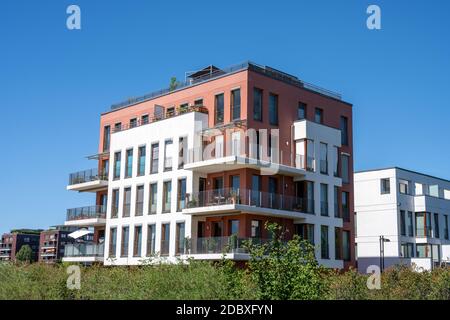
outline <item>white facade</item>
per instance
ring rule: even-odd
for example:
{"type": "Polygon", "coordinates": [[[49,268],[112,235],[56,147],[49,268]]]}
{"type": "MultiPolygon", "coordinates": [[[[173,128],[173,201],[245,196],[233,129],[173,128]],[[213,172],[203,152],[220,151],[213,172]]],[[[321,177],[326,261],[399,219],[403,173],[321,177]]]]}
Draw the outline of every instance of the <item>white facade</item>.
{"type": "Polygon", "coordinates": [[[380,237],[384,236],[384,267],[399,264],[414,265],[418,268],[427,269],[439,263],[450,262],[449,222],[450,218],[450,181],[398,168],[380,169],[355,173],[354,179],[355,187],[356,237],[358,270],[365,273],[370,265],[380,265],[380,249],[381,245],[380,237]]]}

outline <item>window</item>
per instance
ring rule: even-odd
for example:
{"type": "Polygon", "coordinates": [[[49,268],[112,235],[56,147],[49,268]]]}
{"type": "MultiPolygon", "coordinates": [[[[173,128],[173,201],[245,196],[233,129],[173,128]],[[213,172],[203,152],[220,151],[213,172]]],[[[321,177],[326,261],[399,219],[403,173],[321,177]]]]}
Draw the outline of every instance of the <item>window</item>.
{"type": "Polygon", "coordinates": [[[154,224],[150,224],[149,226],[148,224],[147,237],[147,256],[150,256],[156,253],[155,252],[156,227],[154,224]]]}
{"type": "Polygon", "coordinates": [[[439,215],[438,213],[434,213],[434,238],[439,238],[440,236],[440,232],[439,219],[439,215]]]}
{"type": "Polygon", "coordinates": [[[341,167],[342,181],[344,183],[348,183],[350,182],[349,167],[350,162],[350,158],[348,155],[344,154],[341,155],[341,159],[342,169],[341,167]]]}
{"type": "Polygon", "coordinates": [[[100,174],[104,179],[108,179],[109,173],[109,161],[110,160],[106,159],[102,161],[102,166],[100,174]]]}
{"type": "Polygon", "coordinates": [[[116,152],[114,156],[114,179],[120,179],[121,160],[121,152],[116,152]]]}
{"type": "Polygon", "coordinates": [[[431,213],[419,212],[417,213],[416,214],[416,236],[419,237],[430,237],[431,235],[431,213]]]}
{"type": "Polygon", "coordinates": [[[339,167],[339,150],[337,146],[333,146],[333,161],[334,159],[333,166],[333,173],[335,177],[338,177],[339,175],[338,169],[339,167]]]}
{"type": "Polygon", "coordinates": [[[381,184],[381,194],[390,194],[390,180],[389,178],[385,178],[380,180],[381,184]]]}
{"type": "Polygon", "coordinates": [[[114,132],[120,132],[121,130],[122,125],[121,122],[117,122],[119,123],[115,123],[114,128],[114,132]]]}
{"type": "Polygon", "coordinates": [[[435,197],[439,197],[439,186],[437,185],[430,185],[429,188],[429,195],[435,197]]]}
{"type": "Polygon", "coordinates": [[[413,223],[413,212],[409,211],[408,212],[408,221],[407,226],[408,232],[408,236],[412,237],[414,236],[413,223]]]}
{"type": "Polygon", "coordinates": [[[187,103],[183,103],[185,104],[181,104],[179,107],[179,113],[181,114],[187,112],[189,108],[189,104],[187,103]]]}
{"type": "Polygon", "coordinates": [[[117,234],[117,228],[115,227],[110,229],[110,233],[109,248],[109,256],[110,258],[114,258],[116,255],[117,234]]]}
{"type": "Polygon", "coordinates": [[[306,119],[306,104],[299,102],[298,104],[297,115],[297,119],[299,120],[306,119]]]}
{"type": "Polygon", "coordinates": [[[408,182],[406,181],[400,181],[399,184],[399,192],[402,194],[408,194],[408,182]]]}
{"type": "Polygon", "coordinates": [[[327,216],[329,215],[328,210],[328,185],[326,184],[320,184],[320,191],[321,209],[321,215],[323,216],[327,216]]]}
{"type": "Polygon", "coordinates": [[[262,238],[261,231],[261,226],[262,222],[259,220],[252,220],[251,225],[251,237],[254,238],[262,238]]]}
{"type": "Polygon", "coordinates": [[[215,96],[215,118],[214,125],[221,124],[224,122],[224,94],[219,94],[215,96]]]}
{"type": "Polygon", "coordinates": [[[186,163],[187,151],[187,137],[181,137],[180,136],[179,141],[178,164],[178,168],[181,169],[183,168],[185,163],[186,163]]]}
{"type": "Polygon", "coordinates": [[[315,111],[315,116],[314,120],[316,123],[323,124],[323,110],[319,108],[316,108],[315,111]]]}
{"type": "Polygon", "coordinates": [[[262,121],[262,112],[263,96],[263,92],[261,89],[255,88],[254,87],[253,94],[253,119],[258,121],[262,121]]]}
{"type": "Polygon", "coordinates": [[[178,188],[177,193],[178,191],[177,200],[177,211],[181,211],[182,209],[186,208],[186,178],[183,178],[178,180],[178,188]]]}
{"type": "Polygon", "coordinates": [[[134,236],[133,255],[134,257],[138,257],[141,256],[142,240],[142,226],[135,226],[134,236]]]}
{"type": "Polygon", "coordinates": [[[103,142],[103,150],[104,152],[109,151],[110,145],[110,140],[111,128],[109,125],[104,127],[103,142]]]}
{"type": "Polygon", "coordinates": [[[444,215],[444,238],[447,240],[449,240],[449,230],[448,219],[448,215],[444,215]]]}
{"type": "Polygon", "coordinates": [[[349,192],[343,192],[345,191],[341,192],[342,197],[341,206],[341,211],[343,216],[343,220],[346,222],[349,222],[350,220],[350,206],[349,208],[350,201],[349,196],[349,192]]]}
{"type": "Polygon", "coordinates": [[[315,242],[314,237],[314,225],[312,224],[295,224],[295,232],[302,240],[306,240],[310,242],[310,244],[314,245],[315,242]]]}
{"type": "Polygon", "coordinates": [[[231,102],[232,116],[232,120],[235,120],[240,119],[241,115],[241,102],[240,89],[236,89],[232,91],[231,92],[231,102]]]}
{"type": "Polygon", "coordinates": [[[416,257],[419,258],[427,258],[431,257],[431,249],[430,245],[426,244],[416,244],[416,257]]]}
{"type": "Polygon", "coordinates": [[[405,215],[405,211],[404,210],[400,210],[400,226],[401,234],[402,236],[406,236],[406,230],[405,217],[406,219],[405,215]]]}
{"type": "Polygon", "coordinates": [[[414,256],[414,244],[412,243],[402,243],[401,246],[401,254],[403,258],[410,258],[414,256]]]}
{"type": "Polygon", "coordinates": [[[321,258],[324,259],[329,259],[329,247],[328,230],[328,226],[321,225],[321,258]]]}
{"type": "Polygon", "coordinates": [[[112,192],[112,201],[111,214],[111,218],[116,218],[118,217],[119,199],[119,189],[113,189],[112,192]]]}
{"type": "Polygon", "coordinates": [[[142,176],[145,175],[146,154],[146,147],[144,146],[142,146],[138,148],[138,176],[142,176]]]}
{"type": "Polygon", "coordinates": [[[167,107],[166,113],[166,117],[169,118],[174,116],[175,114],[175,107],[169,107],[168,109],[167,107]]]}
{"type": "Polygon", "coordinates": [[[342,232],[341,228],[335,227],[335,259],[337,260],[341,260],[342,258],[342,232]]]}
{"type": "Polygon", "coordinates": [[[157,183],[153,183],[151,184],[150,185],[149,204],[149,214],[156,214],[157,208],[157,183]]]}
{"type": "Polygon", "coordinates": [[[134,118],[130,119],[130,128],[135,128],[137,125],[137,118],[134,118]]]}
{"type": "Polygon", "coordinates": [[[328,174],[328,154],[327,150],[328,148],[327,144],[321,142],[320,145],[320,173],[323,174],[328,174]]]}
{"type": "Polygon", "coordinates": [[[135,216],[141,216],[143,215],[143,211],[144,193],[144,186],[142,185],[138,186],[137,185],[136,200],[136,205],[135,212],[135,216]]]}
{"type": "Polygon", "coordinates": [[[129,217],[130,215],[131,194],[131,189],[132,188],[128,187],[124,189],[124,195],[123,210],[122,217],[129,217]]]}
{"type": "Polygon", "coordinates": [[[172,140],[168,140],[166,141],[165,142],[165,152],[164,167],[164,171],[171,171],[172,169],[172,164],[173,146],[173,142],[172,140]]]}
{"type": "Polygon", "coordinates": [[[134,150],[130,149],[126,151],[126,167],[125,178],[129,178],[132,176],[133,158],[133,151],[134,150]]]}
{"type": "Polygon", "coordinates": [[[351,255],[350,236],[350,231],[343,231],[342,234],[343,252],[343,260],[346,261],[350,261],[351,259],[351,255]]]}
{"type": "Polygon", "coordinates": [[[239,220],[229,220],[229,232],[230,236],[232,235],[236,235],[236,237],[239,233],[239,220]]]}
{"type": "Polygon", "coordinates": [[[184,222],[180,222],[176,224],[176,255],[181,255],[179,254],[184,253],[185,243],[185,224],[184,222]]]}
{"type": "Polygon", "coordinates": [[[252,175],[251,186],[251,205],[256,205],[256,206],[260,205],[261,197],[260,189],[261,181],[261,177],[258,175],[252,175]]]}
{"type": "Polygon", "coordinates": [[[340,121],[341,139],[341,144],[346,146],[349,144],[348,131],[348,118],[343,116],[341,116],[340,121]]]}
{"type": "Polygon", "coordinates": [[[198,99],[194,101],[194,105],[197,106],[203,106],[203,99],[198,99]]]}
{"type": "Polygon", "coordinates": [[[161,255],[167,255],[169,254],[170,234],[170,225],[169,223],[165,223],[161,225],[161,255]]]}
{"type": "Polygon", "coordinates": [[[126,257],[128,256],[129,238],[129,228],[130,227],[126,226],[122,228],[122,230],[121,253],[121,257],[126,257]]]}
{"type": "Polygon", "coordinates": [[[163,212],[165,213],[170,212],[171,208],[171,181],[165,181],[163,184],[163,212]]]}
{"type": "Polygon", "coordinates": [[[141,124],[144,125],[149,123],[149,115],[143,115],[141,118],[141,124]]]}
{"type": "Polygon", "coordinates": [[[340,217],[339,202],[339,187],[335,186],[334,186],[334,215],[337,219],[338,218],[340,217]]]}
{"type": "Polygon", "coordinates": [[[271,93],[269,96],[269,121],[271,125],[278,125],[278,95],[274,94],[271,93]]]}
{"type": "Polygon", "coordinates": [[[159,143],[153,143],[151,147],[151,173],[158,173],[159,159],[159,143]]]}

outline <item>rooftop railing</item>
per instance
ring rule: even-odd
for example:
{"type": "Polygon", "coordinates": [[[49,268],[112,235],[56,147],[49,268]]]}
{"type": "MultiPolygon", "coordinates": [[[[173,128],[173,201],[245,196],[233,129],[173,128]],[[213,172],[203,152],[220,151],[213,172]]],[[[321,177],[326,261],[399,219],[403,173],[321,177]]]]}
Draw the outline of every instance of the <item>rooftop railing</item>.
{"type": "Polygon", "coordinates": [[[68,209],[67,212],[67,221],[81,220],[85,219],[89,219],[100,218],[105,219],[106,217],[106,211],[107,209],[106,205],[93,205],[95,206],[90,206],[68,209]]]}
{"type": "Polygon", "coordinates": [[[243,189],[224,188],[222,189],[216,189],[198,192],[187,195],[187,208],[195,208],[233,204],[243,205],[280,210],[290,211],[294,211],[312,214],[314,213],[314,200],[306,198],[292,196],[274,193],[251,190],[243,189]]]}
{"type": "Polygon", "coordinates": [[[98,170],[98,168],[93,168],[95,169],[84,170],[86,171],[80,171],[75,173],[71,173],[69,176],[69,185],[73,185],[83,183],[94,181],[103,180],[107,182],[108,178],[107,174],[103,172],[98,170]]]}

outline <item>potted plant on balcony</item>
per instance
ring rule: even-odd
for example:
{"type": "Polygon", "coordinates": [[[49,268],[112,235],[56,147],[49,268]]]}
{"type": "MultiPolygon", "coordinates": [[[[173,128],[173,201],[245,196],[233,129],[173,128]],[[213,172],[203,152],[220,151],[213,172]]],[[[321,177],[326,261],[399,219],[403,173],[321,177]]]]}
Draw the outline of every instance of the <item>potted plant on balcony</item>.
{"type": "Polygon", "coordinates": [[[230,252],[233,253],[237,252],[238,248],[238,239],[237,234],[231,234],[228,240],[227,248],[226,252],[230,252]]]}

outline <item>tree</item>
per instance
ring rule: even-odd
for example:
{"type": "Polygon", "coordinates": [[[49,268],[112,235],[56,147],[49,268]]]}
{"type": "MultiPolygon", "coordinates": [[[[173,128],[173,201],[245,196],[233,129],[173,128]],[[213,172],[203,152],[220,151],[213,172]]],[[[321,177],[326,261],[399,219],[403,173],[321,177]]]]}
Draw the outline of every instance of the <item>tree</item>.
{"type": "Polygon", "coordinates": [[[16,260],[20,262],[29,263],[31,263],[33,260],[33,253],[31,247],[28,245],[23,245],[17,253],[16,256],[16,260]]]}
{"type": "Polygon", "coordinates": [[[180,82],[176,80],[178,79],[175,77],[171,77],[170,81],[169,90],[172,91],[176,89],[177,89],[177,88],[180,84],[180,82]]]}
{"type": "Polygon", "coordinates": [[[297,299],[322,299],[326,291],[326,287],[323,277],[323,268],[319,266],[315,258],[314,247],[307,241],[301,239],[295,235],[293,239],[289,241],[284,241],[284,234],[281,230],[281,227],[276,224],[266,224],[265,227],[274,237],[268,242],[261,244],[254,244],[249,242],[247,245],[250,255],[250,260],[248,264],[251,276],[258,287],[258,298],[263,299],[274,299],[278,300],[297,299]]]}

